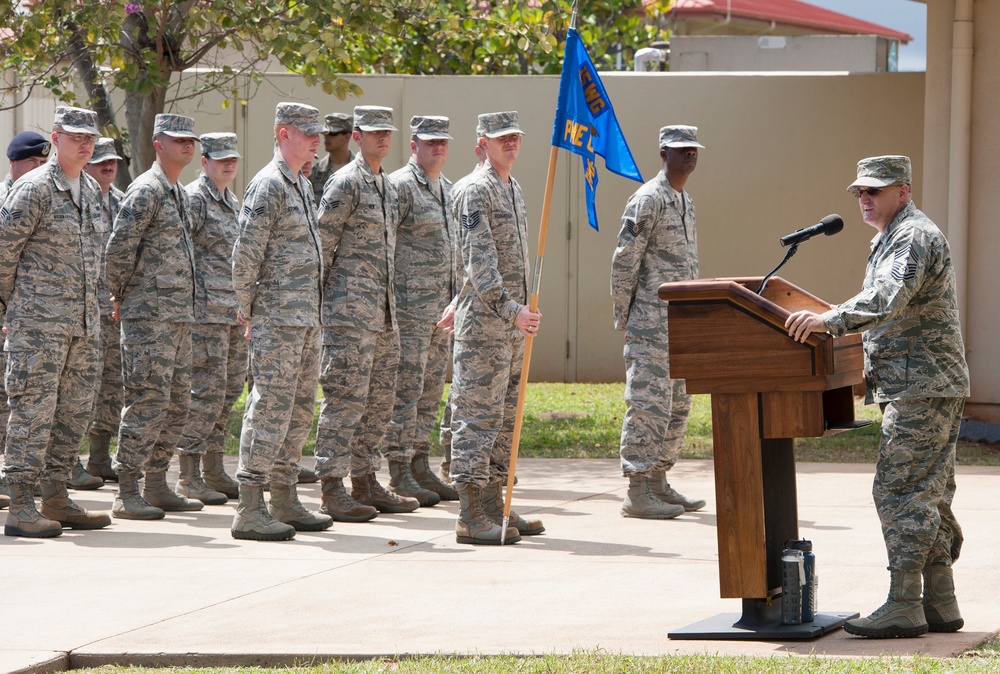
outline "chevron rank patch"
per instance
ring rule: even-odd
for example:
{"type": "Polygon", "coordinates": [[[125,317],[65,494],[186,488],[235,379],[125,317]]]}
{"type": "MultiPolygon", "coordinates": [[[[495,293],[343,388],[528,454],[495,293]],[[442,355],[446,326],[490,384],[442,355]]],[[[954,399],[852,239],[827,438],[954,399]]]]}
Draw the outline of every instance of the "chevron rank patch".
{"type": "Polygon", "coordinates": [[[21,218],[23,214],[23,210],[12,210],[5,206],[0,209],[0,220],[11,222],[15,222],[21,218]]]}
{"type": "Polygon", "coordinates": [[[320,208],[326,210],[333,210],[337,209],[341,205],[342,201],[338,199],[332,201],[328,201],[324,198],[322,198],[320,204],[320,208]]]}
{"type": "Polygon", "coordinates": [[[123,206],[119,211],[116,217],[116,220],[121,220],[124,222],[131,222],[133,216],[131,208],[128,206],[123,206]]]}
{"type": "Polygon", "coordinates": [[[628,231],[633,237],[636,237],[642,233],[645,227],[644,223],[638,223],[630,218],[625,220],[625,224],[628,231]]]}
{"type": "Polygon", "coordinates": [[[243,216],[249,219],[255,219],[263,215],[266,209],[265,205],[258,206],[257,208],[253,208],[248,204],[244,204],[243,211],[243,216]]]}
{"type": "Polygon", "coordinates": [[[910,256],[910,244],[895,253],[892,269],[892,277],[898,281],[910,281],[915,278],[917,266],[915,262],[908,263],[910,256]]]}
{"type": "Polygon", "coordinates": [[[481,218],[481,211],[476,211],[470,214],[462,214],[461,219],[462,227],[468,230],[473,230],[480,224],[481,218]]]}

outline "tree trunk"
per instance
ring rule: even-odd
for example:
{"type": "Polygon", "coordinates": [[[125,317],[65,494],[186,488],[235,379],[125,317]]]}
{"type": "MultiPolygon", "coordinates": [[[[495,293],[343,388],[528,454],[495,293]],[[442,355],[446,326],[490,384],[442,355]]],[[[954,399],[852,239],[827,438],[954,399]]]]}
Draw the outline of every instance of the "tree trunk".
{"type": "Polygon", "coordinates": [[[151,95],[143,95],[133,92],[126,92],[126,115],[133,160],[137,176],[147,170],[155,160],[155,153],[153,149],[153,131],[156,114],[163,112],[166,94],[166,87],[156,87],[151,95]]]}
{"type": "Polygon", "coordinates": [[[69,43],[71,59],[82,80],[88,96],[88,104],[97,114],[98,129],[104,135],[115,139],[116,151],[125,158],[119,162],[119,169],[115,182],[120,189],[126,189],[131,180],[128,165],[128,157],[125,153],[120,130],[105,86],[78,26],[69,25],[70,35],[69,43]]]}

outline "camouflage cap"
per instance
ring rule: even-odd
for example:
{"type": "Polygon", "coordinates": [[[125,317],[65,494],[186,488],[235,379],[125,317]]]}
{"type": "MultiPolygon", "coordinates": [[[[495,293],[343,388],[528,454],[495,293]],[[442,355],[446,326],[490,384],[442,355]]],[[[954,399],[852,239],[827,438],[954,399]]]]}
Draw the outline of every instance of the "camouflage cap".
{"type": "Polygon", "coordinates": [[[896,183],[911,184],[911,162],[909,157],[898,155],[865,158],[857,163],[857,179],[846,189],[850,191],[856,187],[884,187],[896,183]]]}
{"type": "Polygon", "coordinates": [[[79,133],[100,136],[97,127],[97,116],[95,112],[90,110],[65,106],[60,106],[56,108],[53,125],[62,128],[63,131],[70,133],[79,133]]]}
{"type": "Polygon", "coordinates": [[[320,120],[320,115],[317,108],[304,104],[292,102],[279,102],[276,107],[274,124],[294,126],[304,133],[309,135],[320,134],[324,132],[325,126],[320,120]]]}
{"type": "Polygon", "coordinates": [[[353,116],[346,113],[330,113],[325,116],[325,128],[324,133],[329,134],[351,133],[353,130],[353,116]]]}
{"type": "Polygon", "coordinates": [[[661,128],[659,134],[659,146],[661,149],[666,148],[675,148],[694,147],[704,149],[704,146],[698,142],[697,135],[698,128],[694,126],[680,125],[669,125],[661,128]]]}
{"type": "Polygon", "coordinates": [[[198,141],[198,135],[194,132],[195,120],[190,117],[182,115],[166,113],[160,113],[155,116],[153,134],[154,137],[161,134],[167,135],[176,138],[191,138],[198,141]]]}
{"type": "Polygon", "coordinates": [[[477,130],[481,128],[483,133],[480,135],[489,138],[496,138],[514,133],[525,135],[524,131],[519,128],[518,121],[518,115],[517,111],[486,113],[478,115],[478,123],[477,130]]]}
{"type": "Polygon", "coordinates": [[[210,159],[217,160],[232,158],[240,158],[241,156],[237,149],[237,136],[235,133],[223,132],[210,133],[202,134],[200,138],[202,149],[202,154],[210,159]]]}
{"type": "Polygon", "coordinates": [[[375,106],[356,106],[354,109],[354,127],[364,131],[377,131],[382,130],[399,131],[392,123],[393,119],[393,109],[389,107],[375,106]]]}
{"type": "Polygon", "coordinates": [[[117,152],[114,139],[110,138],[99,138],[96,143],[92,156],[88,163],[93,164],[101,163],[105,161],[114,160],[121,160],[123,159],[117,152]]]}
{"type": "Polygon", "coordinates": [[[413,116],[410,121],[410,127],[411,135],[421,140],[426,140],[441,139],[452,140],[453,138],[449,133],[449,118],[442,116],[413,116]]]}

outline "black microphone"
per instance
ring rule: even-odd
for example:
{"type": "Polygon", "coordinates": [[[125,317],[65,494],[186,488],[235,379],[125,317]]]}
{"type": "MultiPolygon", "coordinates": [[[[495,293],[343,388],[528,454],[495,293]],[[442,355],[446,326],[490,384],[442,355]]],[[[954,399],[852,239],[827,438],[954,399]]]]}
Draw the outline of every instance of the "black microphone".
{"type": "Polygon", "coordinates": [[[825,217],[817,224],[810,227],[797,230],[790,234],[780,238],[780,242],[783,247],[798,244],[818,235],[822,234],[828,236],[833,235],[841,231],[844,226],[844,222],[840,215],[832,214],[825,217]]]}

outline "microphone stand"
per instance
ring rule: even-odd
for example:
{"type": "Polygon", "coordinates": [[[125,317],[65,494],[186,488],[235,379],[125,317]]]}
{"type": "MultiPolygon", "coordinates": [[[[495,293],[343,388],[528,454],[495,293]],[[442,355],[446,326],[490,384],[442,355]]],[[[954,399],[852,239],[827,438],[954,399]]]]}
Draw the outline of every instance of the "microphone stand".
{"type": "Polygon", "coordinates": [[[758,296],[762,296],[766,285],[772,276],[797,252],[799,241],[790,246],[780,263],[769,273],[765,276],[757,292],[758,296]]]}

